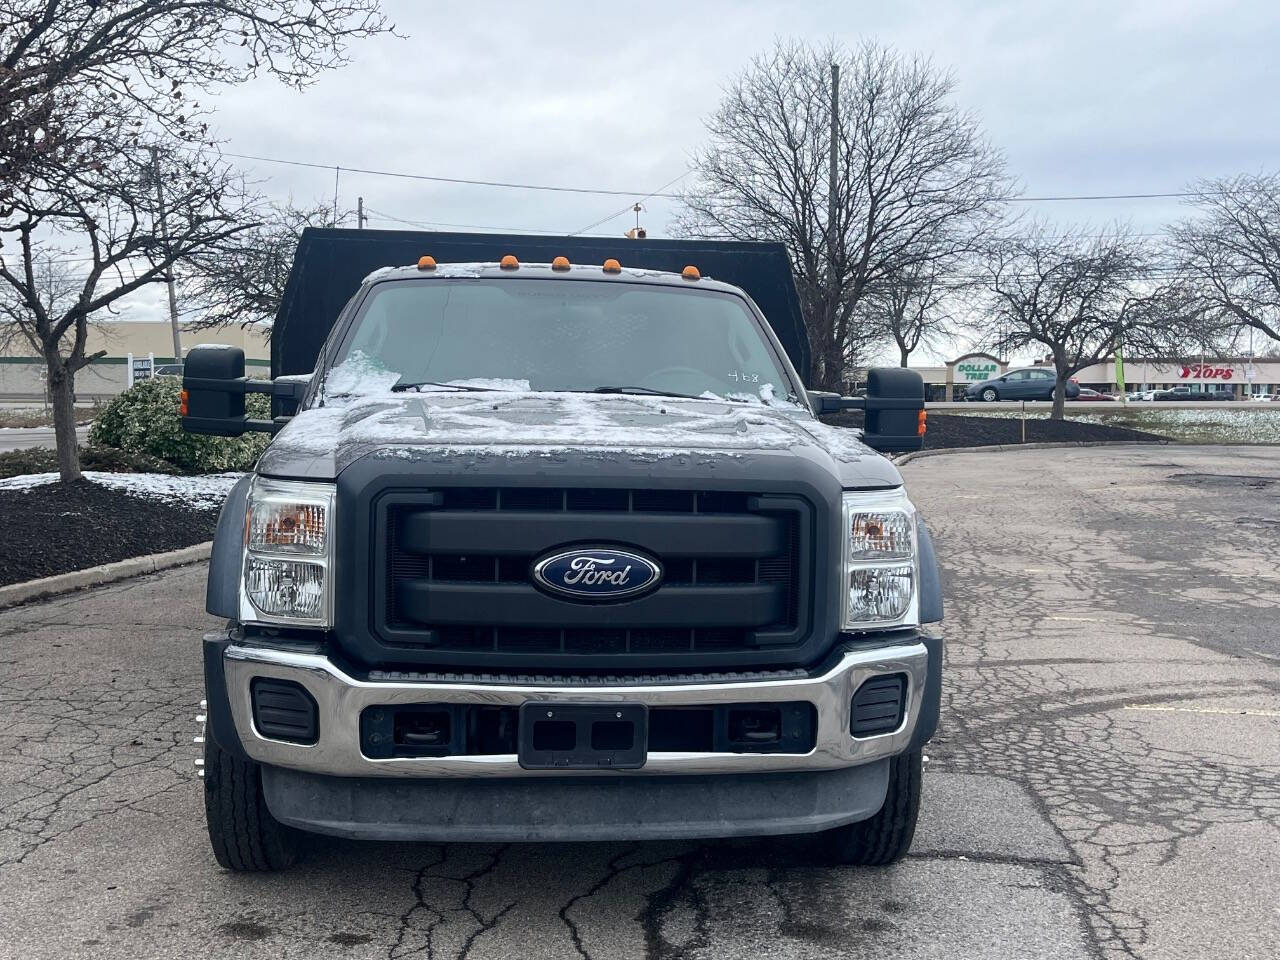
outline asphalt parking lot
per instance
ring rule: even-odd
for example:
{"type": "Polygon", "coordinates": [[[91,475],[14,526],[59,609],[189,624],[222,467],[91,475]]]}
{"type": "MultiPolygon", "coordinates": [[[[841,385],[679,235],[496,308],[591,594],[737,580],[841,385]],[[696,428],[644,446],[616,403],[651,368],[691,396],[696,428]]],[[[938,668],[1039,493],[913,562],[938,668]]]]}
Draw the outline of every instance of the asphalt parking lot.
{"type": "Polygon", "coordinates": [[[935,534],[947,586],[948,668],[941,733],[929,749],[922,823],[908,861],[882,870],[816,868],[800,843],[485,845],[366,845],[319,839],[303,864],[287,875],[245,877],[222,872],[208,854],[192,739],[200,687],[197,638],[214,623],[202,613],[204,568],[184,568],[0,614],[0,957],[671,957],[1274,958],[1280,937],[1280,448],[1122,447],[955,455],[917,460],[903,467],[911,492],[935,534]]]}

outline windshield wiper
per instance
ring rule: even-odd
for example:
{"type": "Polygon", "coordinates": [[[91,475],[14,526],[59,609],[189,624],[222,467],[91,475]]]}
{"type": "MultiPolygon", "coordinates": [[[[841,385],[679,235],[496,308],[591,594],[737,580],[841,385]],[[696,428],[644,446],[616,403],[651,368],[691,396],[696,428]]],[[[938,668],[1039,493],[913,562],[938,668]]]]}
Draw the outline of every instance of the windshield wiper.
{"type": "Polygon", "coordinates": [[[478,386],[474,385],[431,381],[408,383],[397,383],[390,388],[392,392],[400,392],[411,390],[419,391],[423,387],[436,387],[465,392],[500,392],[498,388],[478,386]]]}
{"type": "Polygon", "coordinates": [[[705,397],[667,391],[640,386],[599,386],[587,391],[574,391],[578,392],[587,392],[601,394],[622,394],[659,396],[672,398],[693,399],[709,399],[705,397]]]}

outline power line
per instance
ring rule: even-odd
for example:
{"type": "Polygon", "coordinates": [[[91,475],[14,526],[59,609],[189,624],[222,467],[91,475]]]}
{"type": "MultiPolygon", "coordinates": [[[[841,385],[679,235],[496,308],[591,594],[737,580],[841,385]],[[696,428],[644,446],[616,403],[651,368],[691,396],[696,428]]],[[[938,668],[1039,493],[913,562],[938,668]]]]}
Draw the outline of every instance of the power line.
{"type": "MultiPolygon", "coordinates": [[[[486,180],[411,173],[344,166],[333,164],[227,152],[220,154],[226,157],[330,171],[338,171],[401,179],[512,189],[521,189],[596,195],[608,195],[651,198],[681,199],[681,194],[664,192],[666,188],[694,171],[687,170],[655,191],[626,190],[486,180]]],[[[1165,199],[1177,199],[1201,196],[1216,191],[1170,191],[1075,195],[1061,194],[1034,196],[1011,196],[996,198],[996,202],[1017,203],[1165,199]]],[[[590,226],[596,226],[625,212],[621,211],[590,226]]]]}
{"type": "Polygon", "coordinates": [[[1074,201],[1131,200],[1170,198],[1185,198],[1201,196],[1204,192],[1158,192],[1156,193],[1106,194],[1090,195],[1058,195],[1023,197],[1011,197],[1003,198],[1003,202],[1041,202],[1074,201]]]}
{"type": "MultiPolygon", "coordinates": [[[[377,170],[367,168],[341,167],[336,164],[325,164],[227,152],[220,155],[228,157],[317,169],[331,170],[394,178],[477,186],[600,195],[634,196],[644,194],[644,191],[562,186],[501,181],[493,181],[377,170]]],[[[679,194],[661,194],[654,192],[646,196],[663,196],[676,199],[679,194]]]]}
{"type": "MultiPolygon", "coordinates": [[[[635,205],[628,205],[620,210],[573,232],[569,236],[578,235],[599,226],[635,209],[635,205]]],[[[637,204],[644,200],[657,196],[668,196],[662,192],[668,187],[687,176],[693,170],[686,170],[655,190],[634,202],[637,204]]]]}
{"type": "Polygon", "coordinates": [[[445,227],[468,229],[509,231],[513,232],[544,233],[554,234],[559,231],[533,228],[465,223],[430,221],[404,218],[395,216],[366,207],[366,214],[370,219],[381,220],[412,226],[424,228],[445,227]]]}

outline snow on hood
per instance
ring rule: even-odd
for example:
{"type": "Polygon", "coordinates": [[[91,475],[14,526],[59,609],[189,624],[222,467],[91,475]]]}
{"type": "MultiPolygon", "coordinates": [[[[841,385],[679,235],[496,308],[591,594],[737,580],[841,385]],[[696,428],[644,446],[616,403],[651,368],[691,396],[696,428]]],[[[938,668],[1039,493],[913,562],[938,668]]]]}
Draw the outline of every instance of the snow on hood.
{"type": "Polygon", "coordinates": [[[883,459],[860,442],[857,431],[825,426],[797,408],[631,395],[604,395],[527,391],[410,394],[388,393],[343,398],[299,413],[274,439],[259,462],[259,471],[268,475],[334,478],[353,461],[369,455],[401,457],[546,457],[570,453],[627,455],[643,459],[705,454],[727,456],[802,448],[824,451],[839,464],[873,460],[896,474],[883,459]]]}

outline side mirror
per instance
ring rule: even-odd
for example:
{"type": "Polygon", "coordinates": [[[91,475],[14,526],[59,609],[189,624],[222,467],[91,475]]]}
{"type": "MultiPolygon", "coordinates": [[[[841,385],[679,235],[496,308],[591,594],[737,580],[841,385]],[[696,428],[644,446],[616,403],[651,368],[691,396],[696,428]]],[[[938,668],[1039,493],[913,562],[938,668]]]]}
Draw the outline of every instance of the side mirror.
{"type": "Polygon", "coordinates": [[[291,404],[294,410],[306,393],[310,377],[285,377],[275,381],[258,380],[245,377],[245,353],[239,348],[220,345],[202,345],[192,348],[184,364],[180,412],[183,429],[190,433],[235,437],[251,431],[275,432],[288,420],[288,416],[274,417],[270,420],[248,419],[245,407],[245,394],[263,392],[291,404]]]}
{"type": "Polygon", "coordinates": [[[183,370],[181,415],[183,430],[192,433],[223,436],[240,436],[249,430],[245,407],[245,355],[240,348],[205,345],[192,348],[187,355],[183,370]]]}
{"type": "Polygon", "coordinates": [[[848,409],[862,408],[862,398],[848,397],[843,397],[836,393],[827,391],[806,390],[806,392],[816,416],[822,416],[848,409]]]}
{"type": "Polygon", "coordinates": [[[925,391],[923,379],[918,373],[899,367],[875,368],[868,371],[868,385],[865,400],[865,420],[863,440],[869,447],[884,452],[914,451],[922,449],[925,430],[925,391]]]}

